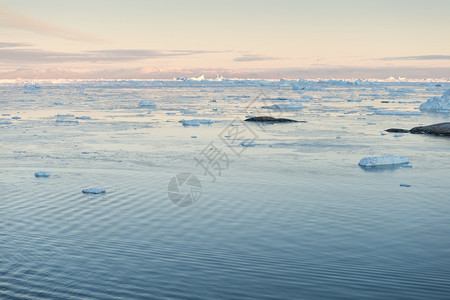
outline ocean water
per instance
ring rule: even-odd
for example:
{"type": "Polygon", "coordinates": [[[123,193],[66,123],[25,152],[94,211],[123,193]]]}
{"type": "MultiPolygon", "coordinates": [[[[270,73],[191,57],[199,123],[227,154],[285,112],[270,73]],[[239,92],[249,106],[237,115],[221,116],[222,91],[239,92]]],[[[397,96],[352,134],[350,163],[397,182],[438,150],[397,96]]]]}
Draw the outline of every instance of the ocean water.
{"type": "Polygon", "coordinates": [[[10,82],[0,83],[0,121],[11,121],[0,127],[0,299],[401,299],[446,299],[450,294],[450,256],[449,137],[384,133],[387,128],[404,128],[449,121],[449,114],[420,113],[418,106],[430,97],[442,95],[450,87],[450,83],[416,82],[289,82],[223,80],[219,81],[92,81],[42,82],[38,85],[10,82]],[[194,192],[184,185],[178,194],[194,196],[196,204],[185,207],[176,206],[170,199],[171,179],[182,173],[192,174],[202,183],[194,192]],[[366,170],[357,166],[361,157],[387,155],[407,156],[412,166],[366,170]],[[260,125],[241,121],[248,115],[269,115],[307,121],[303,123],[260,125]],[[261,106],[302,103],[302,109],[282,111],[265,109],[261,106]],[[106,194],[92,195],[82,194],[82,188],[105,187],[106,194]],[[211,120],[211,124],[183,127],[182,120],[211,120]],[[34,178],[35,171],[50,171],[50,178],[34,178]],[[157,107],[139,107],[140,101],[153,101],[157,107]],[[243,147],[241,141],[253,141],[255,146],[243,147]],[[75,118],[89,115],[87,120],[75,118]]]}

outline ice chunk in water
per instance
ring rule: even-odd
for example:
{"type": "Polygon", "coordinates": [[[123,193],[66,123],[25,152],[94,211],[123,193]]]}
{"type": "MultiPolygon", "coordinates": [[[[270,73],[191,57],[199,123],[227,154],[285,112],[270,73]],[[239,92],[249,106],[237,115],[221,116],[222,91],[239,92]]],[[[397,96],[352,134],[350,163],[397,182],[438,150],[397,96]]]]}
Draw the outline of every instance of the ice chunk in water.
{"type": "Polygon", "coordinates": [[[106,193],[106,189],[102,188],[86,188],[88,189],[84,189],[83,188],[82,193],[87,194],[102,194],[106,193]]]}
{"type": "Polygon", "coordinates": [[[434,97],[429,99],[424,103],[421,104],[419,108],[421,111],[438,112],[450,112],[450,89],[449,89],[440,97],[434,97]]]}
{"type": "Polygon", "coordinates": [[[360,160],[359,165],[363,167],[372,167],[388,165],[404,164],[408,164],[409,162],[408,158],[407,158],[403,156],[396,156],[386,155],[388,156],[368,157],[364,158],[360,160]]]}
{"type": "Polygon", "coordinates": [[[206,119],[201,119],[185,120],[183,119],[178,122],[182,123],[185,126],[199,126],[201,124],[212,124],[213,122],[212,120],[206,119]]]}
{"type": "Polygon", "coordinates": [[[281,104],[277,104],[268,106],[263,106],[261,107],[267,109],[280,110],[299,110],[303,108],[303,105],[300,103],[279,103],[281,104]]]}
{"type": "Polygon", "coordinates": [[[156,107],[156,104],[154,102],[148,101],[142,101],[139,103],[139,107],[156,107]]]}
{"type": "Polygon", "coordinates": [[[50,177],[50,173],[46,171],[39,171],[34,173],[35,177],[50,177]]]}
{"type": "Polygon", "coordinates": [[[91,117],[89,116],[78,116],[80,117],[76,117],[76,119],[87,120],[91,120],[91,117]]]}

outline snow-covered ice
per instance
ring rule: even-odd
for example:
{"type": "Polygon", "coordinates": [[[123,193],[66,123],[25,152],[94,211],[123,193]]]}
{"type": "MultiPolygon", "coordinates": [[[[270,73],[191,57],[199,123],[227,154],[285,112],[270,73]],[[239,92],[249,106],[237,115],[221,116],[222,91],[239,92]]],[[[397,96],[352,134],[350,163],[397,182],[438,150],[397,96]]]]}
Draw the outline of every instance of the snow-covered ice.
{"type": "Polygon", "coordinates": [[[385,155],[387,156],[370,157],[366,157],[360,160],[361,161],[357,164],[363,167],[372,167],[388,165],[407,164],[409,163],[409,159],[403,156],[399,156],[385,155]]]}
{"type": "Polygon", "coordinates": [[[442,96],[438,97],[434,97],[429,99],[424,103],[421,104],[419,108],[421,111],[432,112],[450,112],[450,89],[445,92],[444,92],[442,96]]]}

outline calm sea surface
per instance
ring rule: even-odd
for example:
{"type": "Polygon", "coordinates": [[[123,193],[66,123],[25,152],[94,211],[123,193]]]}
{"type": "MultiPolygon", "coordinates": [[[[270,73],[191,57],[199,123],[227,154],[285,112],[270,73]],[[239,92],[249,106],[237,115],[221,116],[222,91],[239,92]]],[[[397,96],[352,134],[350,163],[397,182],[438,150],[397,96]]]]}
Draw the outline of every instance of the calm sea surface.
{"type": "Polygon", "coordinates": [[[449,121],[449,114],[421,114],[417,107],[428,98],[441,95],[450,85],[430,83],[388,83],[296,82],[293,90],[289,82],[234,81],[214,82],[87,82],[42,83],[38,86],[13,83],[0,83],[0,120],[10,124],[0,124],[0,299],[448,299],[450,292],[450,212],[449,180],[450,172],[450,138],[418,135],[383,133],[384,128],[404,128],[449,121]],[[386,154],[407,156],[412,167],[365,170],[357,166],[360,158],[386,154]],[[180,184],[179,195],[191,195],[196,204],[188,207],[178,207],[169,199],[170,181],[183,172],[200,179],[201,187],[180,184]],[[260,126],[242,121],[246,116],[263,114],[303,120],[308,122],[260,126]],[[280,104],[302,105],[303,109],[284,111],[271,110],[260,107],[280,104]],[[212,124],[185,126],[178,122],[183,119],[211,120],[212,124]],[[82,194],[82,188],[106,188],[106,194],[94,195],[82,194]],[[34,178],[35,171],[50,171],[50,178],[34,178]],[[139,106],[141,101],[153,101],[157,107],[139,106]],[[254,146],[244,147],[239,144],[245,140],[254,142],[254,146]]]}

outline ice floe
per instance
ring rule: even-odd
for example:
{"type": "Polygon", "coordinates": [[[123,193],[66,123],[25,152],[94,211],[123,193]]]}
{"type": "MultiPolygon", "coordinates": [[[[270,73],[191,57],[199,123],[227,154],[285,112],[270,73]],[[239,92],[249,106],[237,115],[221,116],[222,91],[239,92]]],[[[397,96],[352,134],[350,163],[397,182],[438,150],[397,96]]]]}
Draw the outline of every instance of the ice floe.
{"type": "Polygon", "coordinates": [[[408,164],[409,162],[408,158],[407,158],[403,156],[399,156],[385,155],[387,156],[370,157],[366,157],[360,160],[361,161],[357,164],[363,167],[371,167],[382,166],[391,165],[408,164]]]}
{"type": "Polygon", "coordinates": [[[89,116],[79,116],[77,117],[76,118],[76,119],[85,120],[91,120],[91,117],[89,116]]]}
{"type": "Polygon", "coordinates": [[[156,107],[156,103],[149,101],[140,101],[139,106],[140,107],[156,107]]]}
{"type": "Polygon", "coordinates": [[[300,103],[279,103],[281,104],[276,104],[267,106],[263,106],[261,107],[265,109],[282,110],[301,110],[303,107],[304,106],[300,103]]]}
{"type": "Polygon", "coordinates": [[[37,177],[50,177],[50,173],[46,171],[37,171],[39,172],[35,172],[34,176],[37,177]]]}
{"type": "Polygon", "coordinates": [[[419,108],[421,111],[432,112],[450,112],[450,89],[445,92],[444,92],[442,96],[438,97],[434,97],[429,99],[424,103],[421,104],[419,108]]]}
{"type": "Polygon", "coordinates": [[[83,188],[82,193],[87,194],[102,194],[106,193],[106,189],[102,188],[86,188],[88,189],[84,189],[83,188]]]}
{"type": "Polygon", "coordinates": [[[179,121],[183,126],[200,126],[200,124],[212,124],[213,122],[212,120],[206,119],[201,119],[185,120],[183,119],[179,121]]]}

